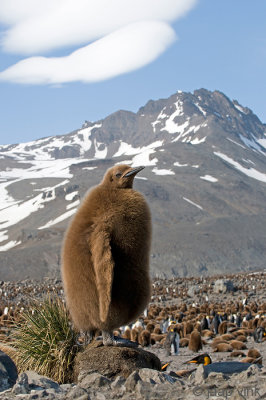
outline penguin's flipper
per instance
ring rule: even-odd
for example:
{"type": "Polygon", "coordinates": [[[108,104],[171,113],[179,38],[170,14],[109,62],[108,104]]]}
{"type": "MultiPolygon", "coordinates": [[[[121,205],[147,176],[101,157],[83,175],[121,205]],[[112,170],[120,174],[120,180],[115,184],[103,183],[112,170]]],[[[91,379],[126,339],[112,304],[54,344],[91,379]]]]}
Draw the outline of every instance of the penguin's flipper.
{"type": "Polygon", "coordinates": [[[96,283],[99,299],[100,318],[102,322],[106,321],[111,301],[111,293],[113,280],[114,268],[114,263],[111,250],[110,240],[111,236],[109,232],[105,229],[100,229],[99,228],[93,233],[93,237],[91,249],[92,257],[96,279],[96,283]]]}

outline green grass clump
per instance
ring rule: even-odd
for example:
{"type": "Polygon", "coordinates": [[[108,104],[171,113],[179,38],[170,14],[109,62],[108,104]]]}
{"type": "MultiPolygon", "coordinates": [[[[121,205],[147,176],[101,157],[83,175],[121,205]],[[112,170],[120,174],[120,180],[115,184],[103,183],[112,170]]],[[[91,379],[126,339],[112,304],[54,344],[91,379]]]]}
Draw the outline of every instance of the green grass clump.
{"type": "Polygon", "coordinates": [[[71,382],[74,358],[78,350],[77,342],[78,336],[78,332],[74,331],[69,321],[69,316],[65,305],[59,298],[55,299],[48,298],[41,304],[36,304],[32,307],[32,311],[25,312],[22,316],[22,320],[15,329],[13,334],[14,340],[13,345],[17,351],[16,362],[17,366],[20,371],[33,370],[40,374],[44,375],[60,383],[71,382]]]}

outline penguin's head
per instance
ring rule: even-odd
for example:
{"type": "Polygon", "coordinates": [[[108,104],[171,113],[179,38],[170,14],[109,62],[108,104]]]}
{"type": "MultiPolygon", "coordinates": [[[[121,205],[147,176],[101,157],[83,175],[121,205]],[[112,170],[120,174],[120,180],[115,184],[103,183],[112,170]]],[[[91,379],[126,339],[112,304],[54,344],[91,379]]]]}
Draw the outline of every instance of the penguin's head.
{"type": "Polygon", "coordinates": [[[132,188],[134,178],[138,172],[145,168],[142,166],[133,168],[127,165],[121,164],[123,165],[118,165],[109,169],[105,175],[103,180],[103,184],[113,188],[115,189],[132,188]]]}

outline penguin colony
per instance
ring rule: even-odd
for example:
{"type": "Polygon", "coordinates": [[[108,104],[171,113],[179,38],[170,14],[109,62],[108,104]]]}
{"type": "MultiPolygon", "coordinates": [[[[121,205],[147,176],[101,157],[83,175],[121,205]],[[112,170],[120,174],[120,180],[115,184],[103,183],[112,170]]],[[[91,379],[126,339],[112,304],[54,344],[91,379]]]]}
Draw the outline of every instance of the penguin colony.
{"type": "Polygon", "coordinates": [[[131,322],[139,316],[147,305],[150,299],[149,261],[151,237],[151,220],[149,208],[143,196],[132,188],[135,175],[145,167],[132,168],[127,165],[119,165],[108,170],[100,184],[88,192],[79,208],[70,223],[65,235],[62,251],[62,266],[61,270],[66,299],[72,320],[77,329],[85,332],[91,340],[98,330],[102,331],[103,342],[106,346],[123,342],[113,338],[113,330],[131,322]]]}
{"type": "MultiPolygon", "coordinates": [[[[169,361],[169,357],[166,353],[168,347],[164,345],[168,333],[174,328],[179,336],[179,351],[177,356],[171,353],[170,359],[179,360],[180,364],[199,356],[207,351],[212,360],[238,360],[242,362],[265,363],[262,350],[266,344],[266,304],[264,297],[266,283],[265,274],[243,274],[230,276],[236,287],[236,292],[225,295],[213,294],[213,288],[216,277],[200,278],[175,278],[167,280],[159,279],[153,280],[151,302],[143,313],[133,324],[121,326],[114,331],[115,335],[136,341],[142,346],[155,353],[161,349],[163,355],[161,361],[169,361]],[[191,336],[194,331],[200,332],[202,348],[197,351],[189,350],[189,343],[191,336]],[[187,295],[188,290],[192,285],[198,287],[198,293],[192,298],[187,295]],[[215,328],[214,321],[218,321],[218,327],[215,328]],[[255,287],[250,294],[250,287],[255,287]]],[[[11,340],[9,335],[12,321],[19,321],[21,313],[24,309],[29,309],[33,298],[40,300],[44,293],[55,293],[59,296],[63,296],[61,283],[52,281],[37,283],[29,281],[17,283],[5,282],[0,283],[0,341],[11,340]]],[[[189,363],[188,366],[193,366],[197,363],[189,363]]]]}

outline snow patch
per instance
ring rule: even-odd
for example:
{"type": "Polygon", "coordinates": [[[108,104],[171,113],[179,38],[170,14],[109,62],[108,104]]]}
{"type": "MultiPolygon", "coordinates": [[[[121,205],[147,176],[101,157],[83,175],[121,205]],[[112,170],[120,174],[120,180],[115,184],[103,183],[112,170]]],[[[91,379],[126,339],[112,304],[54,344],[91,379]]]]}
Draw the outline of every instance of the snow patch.
{"type": "Polygon", "coordinates": [[[239,111],[244,114],[247,114],[242,106],[238,105],[239,104],[234,104],[234,107],[239,111]]]}
{"type": "Polygon", "coordinates": [[[191,144],[195,145],[205,142],[206,138],[206,136],[202,138],[201,139],[197,138],[196,138],[190,141],[191,144]]]}
{"type": "MultiPolygon", "coordinates": [[[[0,223],[2,229],[13,225],[16,224],[27,217],[32,213],[38,210],[39,209],[44,207],[43,205],[44,199],[42,198],[42,194],[39,194],[39,195],[31,199],[20,204],[15,204],[1,210],[0,213],[0,221],[5,221],[0,223]]],[[[50,201],[48,200],[46,199],[46,201],[50,201]]]]}
{"type": "Polygon", "coordinates": [[[139,154],[138,154],[132,158],[132,167],[136,167],[141,165],[146,166],[153,166],[157,164],[158,160],[157,158],[150,159],[150,155],[154,153],[155,153],[155,149],[162,146],[163,145],[163,141],[157,141],[155,142],[154,142],[149,145],[142,147],[139,154]]]}
{"type": "Polygon", "coordinates": [[[153,172],[157,175],[174,175],[176,174],[172,171],[167,169],[163,169],[153,168],[152,171],[153,172]]]}
{"type": "Polygon", "coordinates": [[[218,179],[214,177],[209,175],[204,175],[206,176],[200,176],[200,180],[201,179],[211,182],[217,182],[218,180],[218,179]]]}
{"type": "MultiPolygon", "coordinates": [[[[253,138],[253,140],[251,140],[247,138],[240,134],[239,136],[243,143],[248,147],[258,151],[263,154],[265,155],[265,152],[263,152],[260,146],[257,142],[261,143],[251,134],[251,135],[253,138]]],[[[263,140],[265,139],[260,139],[263,140]]]]}
{"type": "Polygon", "coordinates": [[[65,200],[70,201],[72,201],[75,196],[78,195],[78,191],[73,191],[73,192],[67,194],[66,193],[65,200]]]}
{"type": "Polygon", "coordinates": [[[164,111],[166,107],[164,107],[161,111],[157,117],[157,119],[155,121],[151,122],[151,124],[153,128],[153,132],[155,132],[155,129],[157,124],[163,122],[159,120],[164,119],[168,117],[168,115],[164,113],[164,111]]]}
{"type": "Polygon", "coordinates": [[[266,149],[266,139],[258,139],[257,141],[260,145],[266,149]]]}
{"type": "Polygon", "coordinates": [[[189,165],[187,164],[181,164],[178,162],[176,162],[172,165],[179,167],[184,167],[189,165]]]}
{"type": "Polygon", "coordinates": [[[7,244],[0,246],[0,251],[5,251],[9,250],[14,247],[22,243],[20,242],[22,241],[11,241],[7,243],[7,244]]]}
{"type": "Polygon", "coordinates": [[[76,211],[76,207],[75,209],[72,209],[66,212],[60,216],[53,220],[51,220],[44,225],[38,228],[39,230],[44,229],[45,229],[52,226],[57,224],[57,223],[61,222],[66,219],[73,215],[76,211]]]}
{"type": "Polygon", "coordinates": [[[245,149],[245,146],[244,146],[237,142],[228,137],[226,139],[231,142],[239,146],[244,149],[245,149]]]}
{"type": "Polygon", "coordinates": [[[195,105],[200,111],[205,117],[207,113],[206,112],[198,103],[194,103],[195,105]]]}
{"type": "Polygon", "coordinates": [[[225,155],[225,154],[217,152],[214,152],[214,154],[230,164],[231,165],[233,166],[238,170],[248,176],[252,178],[266,183],[266,174],[256,170],[257,169],[251,168],[246,168],[242,166],[237,162],[225,155]]]}
{"type": "Polygon", "coordinates": [[[119,165],[123,164],[130,165],[132,164],[132,160],[123,160],[125,161],[120,161],[116,163],[115,164],[115,165],[119,165]]]}
{"type": "Polygon", "coordinates": [[[189,203],[193,205],[202,210],[204,209],[199,205],[188,199],[184,197],[183,198],[184,200],[189,203]]]}
{"type": "Polygon", "coordinates": [[[106,158],[107,152],[108,151],[107,146],[103,143],[97,142],[95,138],[94,142],[95,152],[94,158],[97,159],[102,159],[106,158]],[[101,151],[99,146],[104,147],[101,151]]]}
{"type": "Polygon", "coordinates": [[[99,128],[102,126],[101,122],[100,124],[96,124],[90,127],[84,128],[78,131],[76,135],[74,136],[72,140],[72,144],[78,144],[81,148],[81,153],[83,154],[91,148],[92,143],[90,139],[89,139],[91,135],[93,129],[98,128],[99,128]]]}
{"type": "Polygon", "coordinates": [[[177,133],[184,130],[185,129],[184,125],[186,124],[186,126],[188,125],[188,121],[185,122],[185,124],[179,125],[175,122],[174,121],[174,120],[176,117],[184,115],[183,109],[183,105],[182,101],[178,99],[176,103],[174,103],[176,108],[176,111],[172,113],[170,117],[165,121],[165,125],[162,129],[161,127],[161,131],[165,130],[169,132],[170,134],[173,133],[177,133]]]}
{"type": "Polygon", "coordinates": [[[7,236],[8,231],[7,230],[5,231],[1,231],[0,234],[0,242],[6,241],[8,238],[8,234],[7,236]]]}
{"type": "MultiPolygon", "coordinates": [[[[44,188],[41,193],[34,197],[26,201],[15,201],[12,197],[8,195],[6,188],[11,182],[9,182],[4,184],[0,185],[0,196],[1,200],[0,207],[0,227],[1,229],[9,227],[16,224],[29,216],[34,212],[44,207],[44,203],[51,201],[55,199],[55,188],[63,184],[63,183],[58,184],[53,187],[44,188]]],[[[13,183],[21,180],[16,180],[12,182],[13,183]]]]}
{"type": "Polygon", "coordinates": [[[67,205],[66,208],[67,210],[73,208],[73,207],[77,207],[80,203],[80,200],[79,199],[75,201],[74,202],[67,205]]]}
{"type": "Polygon", "coordinates": [[[120,141],[120,146],[118,150],[113,156],[114,157],[119,157],[123,155],[134,155],[139,153],[140,151],[141,153],[141,148],[135,148],[131,145],[124,142],[120,141]]]}
{"type": "Polygon", "coordinates": [[[255,166],[256,164],[252,161],[251,160],[242,158],[243,161],[247,163],[249,163],[255,166]]]}

